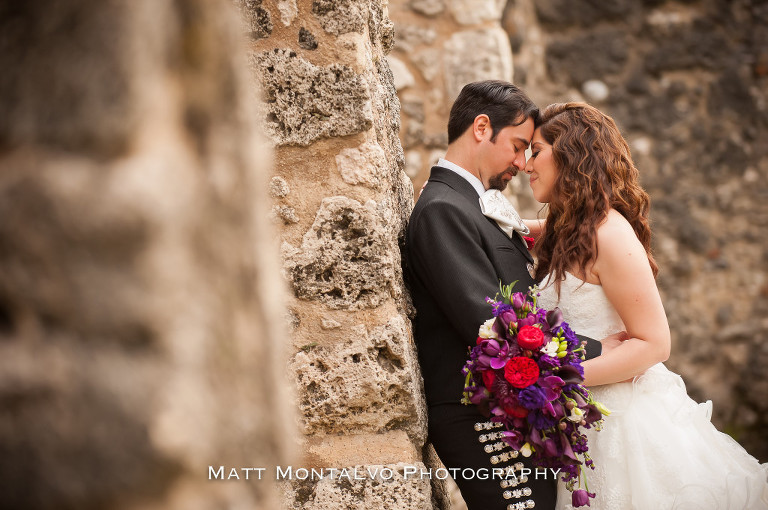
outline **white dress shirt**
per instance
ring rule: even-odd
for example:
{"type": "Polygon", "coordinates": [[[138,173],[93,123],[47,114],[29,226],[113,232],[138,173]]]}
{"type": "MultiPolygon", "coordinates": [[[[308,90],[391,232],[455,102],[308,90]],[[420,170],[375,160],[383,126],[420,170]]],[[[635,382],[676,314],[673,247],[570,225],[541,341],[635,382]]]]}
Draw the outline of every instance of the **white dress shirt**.
{"type": "Polygon", "coordinates": [[[450,170],[458,174],[471,184],[478,194],[478,196],[482,196],[486,191],[484,186],[480,179],[458,165],[442,158],[439,158],[436,165],[450,170]]]}

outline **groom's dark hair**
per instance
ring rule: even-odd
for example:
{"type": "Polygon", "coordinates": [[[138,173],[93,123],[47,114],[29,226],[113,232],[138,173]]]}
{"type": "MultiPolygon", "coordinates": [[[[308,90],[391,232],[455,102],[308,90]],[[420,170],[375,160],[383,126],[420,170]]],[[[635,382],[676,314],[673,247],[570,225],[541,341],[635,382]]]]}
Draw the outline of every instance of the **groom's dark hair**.
{"type": "Polygon", "coordinates": [[[529,117],[538,125],[539,109],[525,93],[512,83],[499,80],[486,80],[467,84],[461,90],[451,109],[448,124],[448,140],[449,144],[457,139],[471,126],[478,115],[484,114],[488,116],[492,129],[492,136],[491,141],[495,141],[498,134],[504,127],[522,125],[529,117]]]}

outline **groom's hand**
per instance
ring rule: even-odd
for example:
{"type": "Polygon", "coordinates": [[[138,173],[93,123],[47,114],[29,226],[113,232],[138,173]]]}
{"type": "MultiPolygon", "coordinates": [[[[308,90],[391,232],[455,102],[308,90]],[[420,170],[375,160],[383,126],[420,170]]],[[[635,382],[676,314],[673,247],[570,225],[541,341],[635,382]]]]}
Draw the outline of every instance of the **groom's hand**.
{"type": "Polygon", "coordinates": [[[602,354],[603,354],[619,346],[623,342],[629,339],[630,337],[626,331],[622,331],[617,333],[610,335],[601,340],[602,348],[602,354]]]}

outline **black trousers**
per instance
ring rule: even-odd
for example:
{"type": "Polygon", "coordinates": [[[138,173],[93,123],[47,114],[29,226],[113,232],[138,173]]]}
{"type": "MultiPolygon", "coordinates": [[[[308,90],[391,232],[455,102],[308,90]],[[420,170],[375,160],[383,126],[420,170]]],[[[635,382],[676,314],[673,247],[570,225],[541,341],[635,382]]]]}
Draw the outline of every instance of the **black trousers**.
{"type": "Polygon", "coordinates": [[[505,429],[495,426],[473,406],[466,406],[458,403],[430,406],[428,416],[429,438],[441,460],[454,478],[467,505],[469,510],[515,510],[532,507],[538,510],[554,510],[556,501],[556,476],[551,470],[535,469],[527,459],[502,442],[497,433],[505,429]]]}

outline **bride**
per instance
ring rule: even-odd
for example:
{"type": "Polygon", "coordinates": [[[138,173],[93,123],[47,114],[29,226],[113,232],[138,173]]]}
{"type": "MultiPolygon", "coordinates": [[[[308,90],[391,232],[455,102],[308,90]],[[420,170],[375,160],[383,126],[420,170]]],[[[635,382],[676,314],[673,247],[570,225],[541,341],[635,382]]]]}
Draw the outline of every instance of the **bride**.
{"type": "MultiPolygon", "coordinates": [[[[588,431],[590,451],[596,470],[586,470],[589,492],[597,493],[591,507],[612,510],[683,509],[768,509],[768,464],[760,464],[730,437],[716,430],[710,422],[711,403],[698,404],[688,397],[682,379],[663,365],[670,353],[670,330],[655,281],[657,267],[650,250],[649,197],[638,184],[638,172],[631,159],[629,148],[612,119],[585,103],[554,104],[545,109],[531,145],[532,155],[526,166],[535,200],[550,204],[546,221],[526,221],[536,237],[537,280],[543,280],[539,304],[546,309],[559,306],[572,329],[597,339],[626,329],[630,338],[603,355],[583,363],[586,383],[598,399],[612,411],[601,432],[588,431]]],[[[558,509],[571,509],[570,495],[561,481],[558,491],[558,509]]]]}

